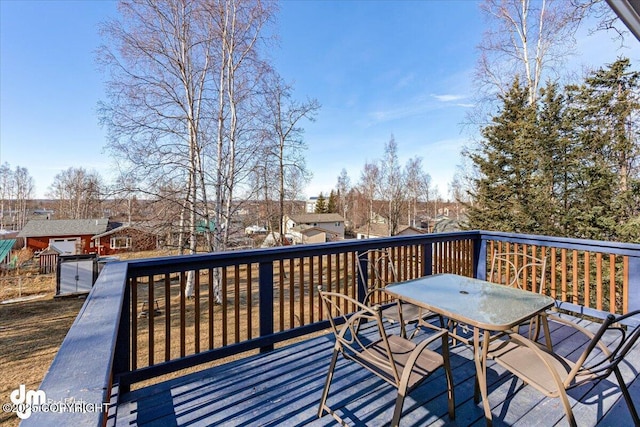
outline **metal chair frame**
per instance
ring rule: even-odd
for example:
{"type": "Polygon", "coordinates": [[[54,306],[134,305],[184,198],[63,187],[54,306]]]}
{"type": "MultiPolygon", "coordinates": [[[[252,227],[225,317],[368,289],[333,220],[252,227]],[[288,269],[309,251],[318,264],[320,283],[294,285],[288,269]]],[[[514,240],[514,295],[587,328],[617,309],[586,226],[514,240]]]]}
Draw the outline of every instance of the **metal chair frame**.
{"type": "Polygon", "coordinates": [[[455,419],[455,404],[453,380],[449,359],[448,331],[432,326],[436,333],[417,344],[403,337],[386,333],[383,323],[381,306],[369,307],[343,294],[323,291],[319,286],[319,292],[326,309],[336,341],[317,415],[321,417],[327,412],[343,425],[347,424],[327,403],[329,392],[337,361],[340,354],[346,359],[355,362],[397,389],[397,396],[391,426],[398,426],[401,418],[402,408],[406,396],[410,393],[439,368],[444,368],[447,385],[449,418],[455,419]],[[439,339],[441,343],[441,354],[426,347],[439,339]],[[367,329],[366,337],[360,325],[366,322],[375,322],[375,327],[367,329]],[[355,313],[350,313],[347,307],[358,309],[355,313]]]}
{"type": "Polygon", "coordinates": [[[640,337],[640,309],[620,316],[609,315],[595,334],[573,322],[557,316],[549,315],[549,319],[571,327],[586,336],[590,341],[578,359],[574,362],[514,332],[508,332],[508,339],[492,342],[487,355],[546,396],[561,399],[570,426],[577,426],[566,391],[585,383],[601,381],[614,373],[635,425],[640,427],[640,418],[620,371],[619,365],[640,337]],[[618,335],[609,346],[602,339],[606,333],[612,333],[618,335]],[[629,318],[636,317],[634,326],[622,326],[629,318]]]}
{"type": "MultiPolygon", "coordinates": [[[[389,296],[383,291],[388,284],[399,281],[394,263],[390,253],[384,249],[373,249],[357,254],[357,267],[359,276],[367,288],[367,292],[363,300],[365,305],[370,306],[374,303],[376,295],[379,295],[377,302],[389,296]],[[362,260],[367,267],[367,275],[363,269],[362,260]]],[[[402,302],[399,304],[393,304],[383,307],[382,312],[382,317],[392,323],[398,322],[400,325],[402,337],[407,337],[406,325],[411,324],[416,326],[409,338],[413,338],[420,329],[418,328],[419,321],[438,316],[440,321],[440,326],[444,328],[444,320],[440,315],[423,309],[412,304],[402,302]]]]}

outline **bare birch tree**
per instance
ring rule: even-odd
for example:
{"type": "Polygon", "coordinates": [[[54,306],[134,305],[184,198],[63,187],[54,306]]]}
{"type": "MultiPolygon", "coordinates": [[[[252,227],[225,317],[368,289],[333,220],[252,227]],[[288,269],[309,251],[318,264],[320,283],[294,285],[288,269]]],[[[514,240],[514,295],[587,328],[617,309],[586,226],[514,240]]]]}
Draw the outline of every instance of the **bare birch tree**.
{"type": "Polygon", "coordinates": [[[103,188],[102,179],[97,172],[90,172],[82,168],[76,168],[70,167],[56,175],[46,195],[50,198],[56,200],[58,217],[62,219],[81,219],[102,218],[101,204],[103,193],[103,188]]]}
{"type": "MultiPolygon", "coordinates": [[[[250,104],[252,72],[262,66],[257,59],[256,44],[262,29],[274,10],[272,3],[238,0],[201,1],[191,0],[124,0],[119,3],[121,18],[105,23],[102,31],[108,42],[101,50],[100,59],[110,73],[107,85],[108,102],[101,104],[102,121],[109,129],[109,146],[113,154],[126,163],[128,171],[143,187],[135,190],[161,197],[154,190],[156,181],[163,181],[163,187],[183,188],[175,202],[180,205],[180,249],[186,248],[190,254],[198,251],[198,230],[203,230],[208,250],[223,250],[228,236],[227,223],[232,210],[233,195],[240,175],[239,157],[242,134],[240,111],[244,104],[250,104]],[[210,188],[214,188],[213,213],[209,211],[210,188]]],[[[193,273],[188,273],[185,295],[191,296],[194,282],[193,273]]]]}
{"type": "Polygon", "coordinates": [[[374,219],[375,214],[374,209],[374,202],[379,190],[380,170],[376,163],[366,162],[361,173],[360,180],[358,186],[367,206],[365,224],[366,222],[367,237],[369,237],[371,230],[371,224],[374,219]]]}
{"type": "Polygon", "coordinates": [[[271,139],[269,156],[276,168],[276,175],[278,179],[278,228],[282,245],[285,210],[284,203],[288,188],[287,183],[294,183],[298,187],[301,180],[306,181],[310,178],[310,174],[306,167],[305,160],[303,155],[306,145],[302,137],[304,131],[300,124],[303,119],[313,121],[320,105],[316,99],[299,102],[293,99],[291,86],[285,84],[278,75],[274,74],[264,82],[266,122],[268,129],[267,133],[271,139]]]}
{"type": "Polygon", "coordinates": [[[33,180],[26,167],[16,167],[14,172],[15,194],[16,228],[21,229],[25,226],[28,219],[28,201],[33,198],[34,185],[33,180]]]}
{"type": "Polygon", "coordinates": [[[0,230],[5,229],[6,225],[5,218],[7,215],[7,209],[11,214],[11,201],[14,185],[13,175],[9,164],[5,162],[0,167],[0,230]]]}
{"type": "Polygon", "coordinates": [[[476,69],[476,81],[480,88],[481,93],[495,99],[495,93],[505,94],[509,89],[516,75],[526,84],[529,92],[529,103],[534,104],[537,98],[541,81],[547,77],[557,77],[559,68],[572,52],[575,45],[574,33],[579,23],[588,9],[578,6],[578,0],[573,3],[565,0],[485,0],[480,7],[489,23],[479,46],[480,56],[476,69]]]}
{"type": "Polygon", "coordinates": [[[431,176],[424,171],[422,164],[422,158],[415,157],[408,160],[404,172],[408,205],[407,214],[408,220],[408,225],[415,226],[418,213],[418,207],[420,202],[425,202],[427,205],[431,198],[431,176]]]}
{"type": "Polygon", "coordinates": [[[33,179],[29,174],[27,168],[18,166],[12,171],[10,165],[5,162],[0,167],[0,231],[9,226],[13,229],[22,229],[28,220],[28,203],[33,196],[34,186],[33,179]]]}
{"type": "Polygon", "coordinates": [[[389,235],[392,236],[397,233],[402,211],[406,201],[405,182],[401,167],[398,159],[397,150],[397,144],[392,134],[390,139],[385,145],[384,157],[381,161],[380,172],[381,177],[379,186],[381,195],[386,202],[388,207],[387,214],[389,230],[389,235]]]}
{"type": "Polygon", "coordinates": [[[346,169],[343,168],[339,176],[338,176],[336,189],[338,194],[338,208],[342,215],[345,220],[347,219],[347,215],[349,208],[348,199],[351,188],[351,184],[350,179],[347,173],[346,169]]]}

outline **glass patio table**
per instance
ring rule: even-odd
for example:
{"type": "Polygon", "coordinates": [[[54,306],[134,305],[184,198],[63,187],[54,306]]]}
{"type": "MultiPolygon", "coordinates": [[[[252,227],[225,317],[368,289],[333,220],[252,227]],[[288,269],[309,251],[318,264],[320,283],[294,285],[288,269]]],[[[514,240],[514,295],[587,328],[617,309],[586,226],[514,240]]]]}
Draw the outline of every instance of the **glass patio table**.
{"type": "MultiPolygon", "coordinates": [[[[508,331],[533,318],[539,316],[547,347],[551,348],[549,331],[545,311],[554,305],[554,299],[545,295],[454,274],[437,274],[388,285],[384,290],[393,297],[439,314],[459,323],[473,327],[473,345],[478,385],[480,389],[487,425],[491,425],[492,419],[490,407],[487,396],[486,367],[488,346],[491,340],[491,333],[508,331]]],[[[453,337],[471,345],[466,338],[460,337],[452,332],[453,337]]]]}

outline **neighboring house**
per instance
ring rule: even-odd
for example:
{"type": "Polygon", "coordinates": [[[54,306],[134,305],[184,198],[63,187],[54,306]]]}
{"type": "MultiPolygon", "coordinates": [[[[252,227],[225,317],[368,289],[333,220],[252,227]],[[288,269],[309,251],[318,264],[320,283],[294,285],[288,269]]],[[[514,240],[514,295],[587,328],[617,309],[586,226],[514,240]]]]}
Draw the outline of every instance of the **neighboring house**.
{"type": "Polygon", "coordinates": [[[70,255],[96,253],[98,249],[94,247],[93,236],[106,232],[109,225],[108,219],[104,218],[102,219],[62,220],[32,220],[27,223],[23,229],[19,232],[18,236],[25,239],[25,247],[31,249],[35,252],[40,252],[50,247],[54,248],[62,255],[70,255]]]}
{"type": "Polygon", "coordinates": [[[317,228],[326,232],[327,236],[328,237],[336,235],[336,239],[344,239],[345,221],[341,215],[335,213],[313,214],[299,214],[284,217],[284,227],[285,233],[296,232],[301,232],[302,230],[301,225],[304,229],[317,228]]]}
{"type": "Polygon", "coordinates": [[[35,252],[39,252],[49,249],[53,249],[61,255],[77,255],[86,254],[109,255],[124,252],[157,249],[159,240],[158,228],[142,224],[125,225],[104,219],[60,220],[33,220],[28,222],[17,236],[25,238],[25,246],[35,252]]]}
{"type": "Polygon", "coordinates": [[[459,220],[442,217],[443,218],[438,218],[435,222],[433,229],[434,233],[459,231],[463,230],[462,225],[466,219],[466,218],[459,220]]]}
{"type": "Polygon", "coordinates": [[[147,223],[121,224],[112,223],[112,228],[104,233],[98,234],[93,236],[93,244],[98,255],[112,255],[125,252],[133,252],[151,250],[157,249],[161,243],[161,234],[158,229],[151,224],[147,223]]]}
{"type": "Polygon", "coordinates": [[[412,235],[427,234],[427,230],[425,230],[411,226],[405,225],[401,226],[399,226],[399,229],[395,236],[407,236],[412,235]]]}
{"type": "MultiPolygon", "coordinates": [[[[383,224],[375,223],[373,224],[363,226],[356,230],[357,239],[371,238],[390,237],[389,228],[388,224],[383,224]]],[[[394,236],[404,236],[422,234],[426,234],[427,230],[420,229],[412,226],[404,225],[400,225],[394,236]]]]}
{"type": "Polygon", "coordinates": [[[288,233],[292,236],[294,244],[322,243],[340,240],[344,237],[337,233],[326,230],[322,228],[306,225],[301,225],[291,229],[288,233]]]}
{"type": "Polygon", "coordinates": [[[380,223],[370,223],[372,224],[365,225],[355,230],[355,232],[357,239],[372,238],[385,237],[389,237],[389,228],[388,224],[380,223]]]}

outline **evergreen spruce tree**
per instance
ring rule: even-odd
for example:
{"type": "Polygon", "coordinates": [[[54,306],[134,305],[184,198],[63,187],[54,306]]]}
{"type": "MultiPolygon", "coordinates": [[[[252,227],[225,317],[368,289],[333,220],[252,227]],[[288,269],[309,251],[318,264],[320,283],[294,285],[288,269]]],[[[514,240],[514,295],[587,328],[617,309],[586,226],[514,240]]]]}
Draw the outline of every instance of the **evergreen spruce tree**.
{"type": "Polygon", "coordinates": [[[502,98],[502,110],[482,132],[483,137],[479,150],[471,154],[471,158],[479,173],[475,181],[475,203],[467,205],[470,228],[530,233],[541,231],[538,195],[542,192],[538,189],[542,185],[541,158],[536,140],[536,106],[530,106],[528,100],[528,90],[516,79],[511,88],[502,98]]]}
{"type": "Polygon", "coordinates": [[[585,80],[585,84],[569,89],[572,99],[572,112],[577,131],[574,139],[582,154],[582,163],[577,184],[579,191],[575,204],[569,208],[577,228],[576,237],[609,240],[627,240],[640,233],[635,231],[633,225],[640,212],[640,173],[639,169],[640,151],[638,144],[638,113],[640,109],[640,73],[629,71],[630,63],[628,59],[620,59],[605,69],[598,70],[585,80]]]}
{"type": "Polygon", "coordinates": [[[323,193],[320,193],[316,201],[315,208],[315,213],[326,213],[327,211],[327,205],[326,200],[323,195],[323,193]]]}
{"type": "Polygon", "coordinates": [[[328,201],[327,206],[327,213],[337,213],[338,211],[337,201],[337,197],[334,191],[335,190],[331,190],[328,201]]]}
{"type": "Polygon", "coordinates": [[[479,149],[470,155],[477,172],[474,184],[473,203],[467,205],[469,226],[473,228],[607,240],[636,242],[640,240],[640,72],[630,70],[630,60],[620,59],[606,68],[594,72],[580,85],[567,86],[562,93],[557,84],[549,83],[543,88],[537,105],[530,106],[527,101],[527,91],[516,79],[509,92],[500,97],[502,104],[501,110],[483,130],[479,149]]]}
{"type": "Polygon", "coordinates": [[[538,130],[537,143],[540,149],[541,194],[539,207],[540,221],[542,225],[540,232],[546,235],[567,236],[571,227],[572,221],[567,215],[569,204],[572,199],[571,192],[574,187],[573,180],[576,168],[580,166],[580,162],[571,139],[572,126],[568,119],[566,104],[566,98],[556,83],[549,82],[541,90],[539,101],[537,126],[538,130]]]}

